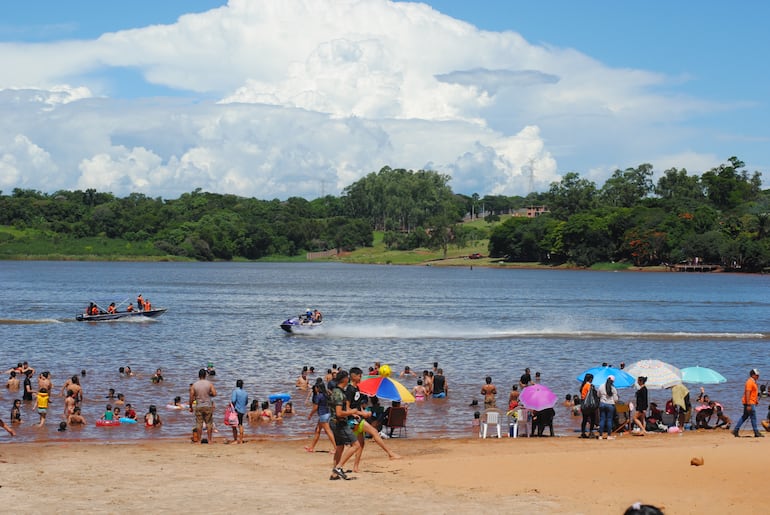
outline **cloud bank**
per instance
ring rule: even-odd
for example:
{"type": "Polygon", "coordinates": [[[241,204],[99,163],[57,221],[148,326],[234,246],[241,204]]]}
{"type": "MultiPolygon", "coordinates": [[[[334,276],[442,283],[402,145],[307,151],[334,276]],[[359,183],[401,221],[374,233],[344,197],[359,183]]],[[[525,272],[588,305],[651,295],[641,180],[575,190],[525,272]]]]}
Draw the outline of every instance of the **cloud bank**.
{"type": "Polygon", "coordinates": [[[515,32],[488,33],[417,3],[394,3],[384,0],[318,0],[312,1],[230,0],[229,5],[203,13],[181,16],[177,23],[104,34],[95,40],[42,43],[0,43],[0,188],[7,192],[15,187],[46,190],[93,188],[123,196],[134,191],[169,198],[194,189],[267,198],[307,197],[332,194],[380,167],[431,169],[452,175],[451,187],[459,193],[518,195],[544,190],[563,173],[577,169],[601,183],[615,169],[680,155],[697,164],[719,161],[680,145],[691,135],[677,123],[719,107],[696,99],[662,94],[670,79],[642,70],[613,69],[573,50],[531,45],[515,32]],[[114,93],[109,74],[122,71],[138,73],[145,82],[181,96],[122,98],[114,93]]]}

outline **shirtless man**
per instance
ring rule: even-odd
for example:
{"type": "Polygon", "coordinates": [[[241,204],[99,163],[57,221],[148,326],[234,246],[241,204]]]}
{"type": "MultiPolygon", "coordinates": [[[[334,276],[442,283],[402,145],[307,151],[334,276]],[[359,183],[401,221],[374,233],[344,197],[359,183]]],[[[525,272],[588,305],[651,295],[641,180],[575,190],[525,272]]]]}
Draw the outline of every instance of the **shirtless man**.
{"type": "Polygon", "coordinates": [[[20,387],[20,382],[17,376],[17,373],[14,369],[10,371],[10,376],[7,382],[6,387],[10,392],[17,392],[20,387]]]}
{"type": "Polygon", "coordinates": [[[82,402],[83,395],[82,393],[82,389],[79,383],[79,379],[77,375],[73,375],[70,379],[67,380],[63,386],[62,391],[63,396],[70,390],[72,390],[73,394],[76,404],[82,402]]]}
{"type": "Polygon", "coordinates": [[[480,392],[484,397],[484,402],[485,408],[494,408],[496,404],[496,396],[497,392],[494,384],[492,384],[492,379],[489,375],[485,379],[485,383],[482,387],[480,392]]]}
{"type": "Polygon", "coordinates": [[[53,386],[52,382],[50,378],[50,371],[44,371],[39,375],[38,380],[38,390],[43,389],[41,388],[46,388],[48,392],[52,392],[53,386]]]}
{"type": "Polygon", "coordinates": [[[297,380],[295,384],[296,387],[304,391],[308,391],[309,385],[307,374],[307,370],[303,370],[297,380]]]}
{"type": "Polygon", "coordinates": [[[80,408],[74,408],[74,411],[67,417],[66,421],[69,426],[80,425],[86,425],[86,419],[82,416],[80,408]]]}

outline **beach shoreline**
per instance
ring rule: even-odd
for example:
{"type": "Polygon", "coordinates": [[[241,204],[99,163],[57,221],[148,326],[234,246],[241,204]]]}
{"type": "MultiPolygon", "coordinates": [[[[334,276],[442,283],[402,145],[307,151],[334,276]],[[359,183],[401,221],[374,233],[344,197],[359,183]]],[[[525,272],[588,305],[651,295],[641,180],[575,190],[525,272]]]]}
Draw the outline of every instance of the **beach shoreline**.
{"type": "Polygon", "coordinates": [[[576,437],[540,438],[389,439],[387,444],[404,458],[391,461],[372,441],[367,441],[359,474],[354,481],[329,481],[332,457],[330,444],[322,440],[316,453],[307,453],[302,441],[249,438],[244,445],[223,444],[225,434],[216,438],[213,444],[197,445],[183,439],[142,441],[15,443],[6,437],[0,450],[4,504],[19,513],[148,510],[156,512],[223,513],[245,510],[273,513],[336,513],[342,505],[375,513],[468,513],[480,511],[495,513],[622,513],[631,503],[639,501],[665,507],[667,513],[750,513],[763,504],[764,472],[770,463],[766,449],[768,439],[754,439],[745,431],[739,439],[725,432],[692,431],[682,435],[662,434],[639,437],[624,435],[614,440],[582,440],[576,437]],[[703,457],[703,466],[690,466],[692,457],[703,457]]]}

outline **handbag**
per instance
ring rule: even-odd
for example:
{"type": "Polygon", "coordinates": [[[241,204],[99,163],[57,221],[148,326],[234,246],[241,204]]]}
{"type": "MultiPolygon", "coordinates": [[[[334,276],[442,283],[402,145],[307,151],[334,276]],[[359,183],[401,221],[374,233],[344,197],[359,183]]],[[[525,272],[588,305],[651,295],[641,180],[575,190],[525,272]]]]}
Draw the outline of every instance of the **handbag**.
{"type": "Polygon", "coordinates": [[[238,426],[238,415],[232,403],[231,402],[225,410],[224,419],[224,424],[230,426],[238,426]]]}
{"type": "Polygon", "coordinates": [[[584,409],[591,410],[595,409],[599,407],[599,398],[598,393],[592,384],[590,388],[586,396],[586,397],[583,401],[582,406],[584,409]]]}

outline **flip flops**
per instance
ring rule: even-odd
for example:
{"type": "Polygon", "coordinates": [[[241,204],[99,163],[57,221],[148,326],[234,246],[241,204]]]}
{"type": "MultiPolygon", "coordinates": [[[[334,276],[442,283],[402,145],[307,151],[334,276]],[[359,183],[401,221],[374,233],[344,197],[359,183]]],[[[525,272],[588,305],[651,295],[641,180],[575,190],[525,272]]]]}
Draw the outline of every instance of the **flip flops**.
{"type": "Polygon", "coordinates": [[[340,467],[337,467],[333,468],[332,472],[343,479],[348,480],[348,477],[345,471],[340,467]]]}

